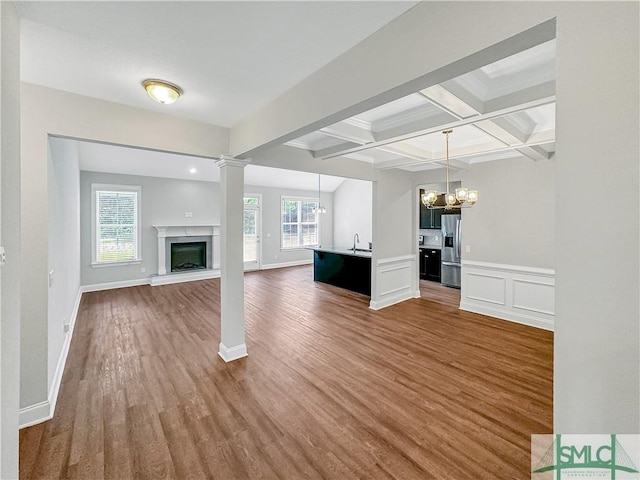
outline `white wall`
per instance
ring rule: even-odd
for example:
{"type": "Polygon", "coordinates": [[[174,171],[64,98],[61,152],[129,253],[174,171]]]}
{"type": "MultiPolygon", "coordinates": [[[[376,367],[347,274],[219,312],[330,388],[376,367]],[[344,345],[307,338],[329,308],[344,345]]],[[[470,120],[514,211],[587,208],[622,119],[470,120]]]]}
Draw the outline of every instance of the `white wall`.
{"type": "Polygon", "coordinates": [[[410,298],[419,296],[417,255],[418,251],[416,235],[417,195],[413,182],[412,172],[397,170],[386,170],[379,172],[377,179],[373,184],[373,233],[374,245],[372,257],[372,283],[371,308],[378,309],[410,298]]]}
{"type": "Polygon", "coordinates": [[[20,272],[21,268],[20,251],[20,102],[19,65],[20,41],[20,28],[19,17],[13,2],[1,1],[0,6],[0,187],[0,244],[5,248],[7,256],[6,264],[0,267],[0,456],[0,479],[18,478],[18,427],[20,351],[20,272]]]}
{"type": "MultiPolygon", "coordinates": [[[[214,182],[194,181],[82,171],[80,175],[81,259],[81,282],[83,286],[148,279],[150,275],[157,273],[157,232],[153,225],[220,224],[220,183],[214,182]],[[91,187],[92,183],[141,186],[141,202],[142,264],[91,268],[91,187]],[[192,212],[193,216],[189,218],[184,217],[184,211],[192,212]]],[[[266,267],[278,264],[311,260],[313,253],[305,249],[293,250],[280,250],[281,195],[317,198],[317,192],[252,186],[245,186],[245,193],[262,194],[262,265],[266,267]]],[[[321,240],[330,244],[333,237],[332,218],[332,194],[323,192],[321,198],[329,211],[321,217],[321,240]]]]}
{"type": "Polygon", "coordinates": [[[555,262],[555,160],[538,161],[522,158],[515,158],[472,165],[461,177],[463,186],[478,189],[480,195],[478,203],[472,208],[462,210],[462,220],[463,260],[554,269],[555,262]],[[465,252],[465,246],[470,246],[470,253],[465,252]]]}
{"type": "Polygon", "coordinates": [[[355,232],[359,234],[360,248],[368,248],[368,242],[373,242],[373,233],[372,220],[373,216],[372,197],[372,183],[368,181],[347,179],[334,191],[334,223],[333,242],[334,246],[347,247],[352,246],[355,232]]]}
{"type": "Polygon", "coordinates": [[[48,229],[49,235],[48,264],[49,272],[53,272],[51,284],[49,288],[48,318],[48,397],[50,402],[54,401],[64,365],[60,358],[67,355],[62,351],[66,338],[71,332],[65,332],[65,325],[71,325],[75,318],[76,303],[79,299],[80,277],[80,259],[78,253],[80,249],[80,175],[76,143],[67,142],[54,138],[49,139],[50,151],[48,185],[48,229]]]}
{"type": "Polygon", "coordinates": [[[554,422],[556,432],[598,433],[603,432],[636,433],[640,432],[640,343],[639,266],[640,190],[639,185],[640,129],[639,114],[640,4],[636,2],[587,2],[583,3],[561,3],[558,16],[556,107],[557,142],[556,229],[556,319],[554,365],[554,422]],[[594,234],[594,222],[605,226],[594,234]],[[588,199],[594,191],[598,192],[595,202],[588,199]],[[608,234],[603,247],[602,230],[608,234]]]}
{"type": "Polygon", "coordinates": [[[23,252],[21,270],[21,373],[20,404],[24,407],[36,405],[47,401],[48,389],[48,347],[47,334],[48,312],[48,213],[48,135],[77,138],[165,151],[212,157],[228,151],[228,129],[140,109],[33,85],[22,83],[20,96],[21,106],[20,130],[22,179],[21,184],[21,248],[23,252]]]}

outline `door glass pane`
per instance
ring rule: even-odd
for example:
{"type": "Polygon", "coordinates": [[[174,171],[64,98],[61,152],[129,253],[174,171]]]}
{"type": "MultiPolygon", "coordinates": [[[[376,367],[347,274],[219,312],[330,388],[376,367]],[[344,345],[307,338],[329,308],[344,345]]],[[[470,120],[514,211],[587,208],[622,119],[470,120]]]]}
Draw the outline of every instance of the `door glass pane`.
{"type": "Polygon", "coordinates": [[[257,261],[257,229],[256,225],[257,221],[257,210],[244,210],[244,241],[243,245],[244,257],[244,262],[253,261],[257,261]]]}

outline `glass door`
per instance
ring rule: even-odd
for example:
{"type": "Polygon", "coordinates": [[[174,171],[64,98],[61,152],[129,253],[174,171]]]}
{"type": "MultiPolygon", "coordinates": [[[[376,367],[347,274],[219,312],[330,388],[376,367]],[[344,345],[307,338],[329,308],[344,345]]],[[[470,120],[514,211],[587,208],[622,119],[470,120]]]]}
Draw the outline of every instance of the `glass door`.
{"type": "Polygon", "coordinates": [[[244,210],[243,247],[244,267],[245,271],[250,270],[256,270],[260,268],[260,237],[259,233],[260,223],[260,210],[258,206],[253,206],[245,205],[244,210]]]}

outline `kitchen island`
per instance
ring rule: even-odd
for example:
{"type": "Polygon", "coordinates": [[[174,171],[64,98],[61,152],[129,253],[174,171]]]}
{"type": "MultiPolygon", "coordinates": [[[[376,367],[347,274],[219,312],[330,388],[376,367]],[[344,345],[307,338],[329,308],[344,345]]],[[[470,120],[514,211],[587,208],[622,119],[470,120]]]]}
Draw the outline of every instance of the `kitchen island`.
{"type": "Polygon", "coordinates": [[[342,247],[331,247],[310,247],[314,252],[314,281],[326,283],[343,288],[369,296],[371,295],[371,250],[357,249],[342,247]]]}

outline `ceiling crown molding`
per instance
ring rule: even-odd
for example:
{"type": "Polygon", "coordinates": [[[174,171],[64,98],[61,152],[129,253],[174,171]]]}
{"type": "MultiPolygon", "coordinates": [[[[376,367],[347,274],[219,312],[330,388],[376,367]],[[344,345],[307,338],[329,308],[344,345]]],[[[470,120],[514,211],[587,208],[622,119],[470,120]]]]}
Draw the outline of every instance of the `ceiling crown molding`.
{"type": "Polygon", "coordinates": [[[355,117],[351,117],[346,119],[341,122],[347,124],[348,124],[356,127],[371,131],[372,127],[372,123],[355,117]]]}
{"type": "Polygon", "coordinates": [[[223,155],[219,155],[221,156],[215,160],[216,165],[220,168],[227,167],[227,166],[240,167],[245,168],[251,161],[251,159],[238,159],[231,157],[227,157],[223,155]]]}

